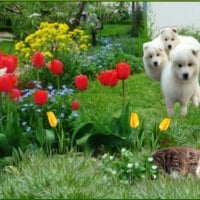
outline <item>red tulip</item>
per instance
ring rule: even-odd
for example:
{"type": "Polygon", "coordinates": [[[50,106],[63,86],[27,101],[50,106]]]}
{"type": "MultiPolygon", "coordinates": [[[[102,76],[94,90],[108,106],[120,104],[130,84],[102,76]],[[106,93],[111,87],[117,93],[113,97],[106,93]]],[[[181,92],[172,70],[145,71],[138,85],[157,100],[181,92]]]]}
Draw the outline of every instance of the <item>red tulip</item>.
{"type": "Polygon", "coordinates": [[[51,70],[53,74],[58,75],[62,74],[63,72],[63,68],[64,68],[63,64],[60,60],[56,60],[56,59],[52,61],[50,67],[51,70]]]}
{"type": "Polygon", "coordinates": [[[2,58],[6,55],[1,51],[0,52],[0,66],[1,68],[1,64],[2,60],[1,62],[2,58]]]}
{"type": "Polygon", "coordinates": [[[104,71],[101,71],[99,75],[97,75],[97,77],[101,84],[107,86],[112,86],[110,87],[116,86],[118,82],[118,78],[117,75],[116,70],[108,70],[104,71]]]}
{"type": "Polygon", "coordinates": [[[44,66],[45,59],[44,55],[40,52],[35,52],[32,57],[32,65],[37,68],[40,68],[44,66]]]}
{"type": "Polygon", "coordinates": [[[0,77],[0,91],[5,92],[10,92],[14,87],[16,83],[17,79],[18,78],[10,73],[7,73],[0,77]]]}
{"type": "Polygon", "coordinates": [[[126,62],[121,62],[117,64],[116,67],[117,75],[119,79],[124,80],[128,78],[131,72],[131,68],[129,64],[126,62]]]}
{"type": "Polygon", "coordinates": [[[2,55],[0,58],[0,68],[7,68],[7,71],[5,72],[10,73],[14,72],[18,64],[18,58],[14,55],[2,55]]]}
{"type": "Polygon", "coordinates": [[[78,110],[80,106],[80,105],[78,100],[74,100],[71,105],[72,110],[78,110]]]}
{"type": "Polygon", "coordinates": [[[4,55],[4,52],[0,51],[0,57],[4,55]]]}
{"type": "Polygon", "coordinates": [[[74,80],[75,85],[78,90],[86,90],[88,86],[88,77],[85,75],[84,75],[80,74],[82,75],[77,75],[75,78],[75,82],[74,80]]]}
{"type": "Polygon", "coordinates": [[[15,101],[18,101],[21,96],[21,93],[19,89],[14,89],[12,90],[11,90],[10,94],[10,98],[15,101]]]}
{"type": "Polygon", "coordinates": [[[48,99],[48,92],[44,90],[43,91],[42,89],[37,91],[33,94],[34,100],[34,101],[37,105],[42,106],[47,103],[48,99]]]}

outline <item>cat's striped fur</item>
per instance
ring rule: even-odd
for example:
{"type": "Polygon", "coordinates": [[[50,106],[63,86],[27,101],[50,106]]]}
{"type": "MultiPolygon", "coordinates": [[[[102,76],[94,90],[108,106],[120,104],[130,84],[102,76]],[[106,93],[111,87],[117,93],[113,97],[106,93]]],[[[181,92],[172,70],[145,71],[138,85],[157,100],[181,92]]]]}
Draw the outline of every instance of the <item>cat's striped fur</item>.
{"type": "Polygon", "coordinates": [[[153,154],[153,158],[155,163],[158,167],[158,168],[163,170],[170,175],[174,177],[175,177],[179,174],[185,176],[189,174],[196,175],[199,179],[200,177],[200,150],[188,147],[170,147],[163,149],[159,150],[153,154]]]}

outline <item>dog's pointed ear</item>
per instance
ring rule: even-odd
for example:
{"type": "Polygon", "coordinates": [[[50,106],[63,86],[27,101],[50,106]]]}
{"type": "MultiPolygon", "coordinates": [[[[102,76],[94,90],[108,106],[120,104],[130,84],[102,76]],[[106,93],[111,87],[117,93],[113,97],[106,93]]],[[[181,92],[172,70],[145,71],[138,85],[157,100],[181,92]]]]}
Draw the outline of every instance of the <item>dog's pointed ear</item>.
{"type": "Polygon", "coordinates": [[[163,34],[165,32],[165,28],[161,28],[159,31],[159,34],[163,34]]]}
{"type": "Polygon", "coordinates": [[[143,46],[143,51],[145,51],[148,47],[148,43],[144,43],[143,46]]]}
{"type": "Polygon", "coordinates": [[[196,55],[200,53],[200,49],[192,49],[192,53],[194,56],[198,56],[196,55]]]}
{"type": "Polygon", "coordinates": [[[178,29],[177,27],[172,27],[173,32],[176,33],[177,33],[178,29]]]}

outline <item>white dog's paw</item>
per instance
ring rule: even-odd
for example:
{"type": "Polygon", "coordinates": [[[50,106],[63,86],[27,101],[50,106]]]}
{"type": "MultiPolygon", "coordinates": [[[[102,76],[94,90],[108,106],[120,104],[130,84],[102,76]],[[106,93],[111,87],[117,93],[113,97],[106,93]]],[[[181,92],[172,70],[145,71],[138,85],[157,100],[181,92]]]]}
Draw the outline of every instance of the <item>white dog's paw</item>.
{"type": "Polygon", "coordinates": [[[174,109],[172,108],[167,108],[167,113],[169,116],[173,116],[174,112],[174,109]]]}
{"type": "Polygon", "coordinates": [[[184,106],[183,108],[182,106],[180,112],[181,116],[185,116],[187,113],[187,107],[184,106]]]}
{"type": "Polygon", "coordinates": [[[192,102],[194,106],[198,107],[200,102],[200,95],[198,94],[196,94],[192,96],[192,102]]]}

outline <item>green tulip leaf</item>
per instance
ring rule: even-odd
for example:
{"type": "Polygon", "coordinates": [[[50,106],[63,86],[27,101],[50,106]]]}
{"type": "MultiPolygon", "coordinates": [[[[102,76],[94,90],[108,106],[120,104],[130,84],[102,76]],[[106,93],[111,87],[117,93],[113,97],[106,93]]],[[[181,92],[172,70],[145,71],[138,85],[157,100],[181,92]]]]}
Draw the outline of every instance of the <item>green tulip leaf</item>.
{"type": "Polygon", "coordinates": [[[55,141],[55,135],[54,131],[47,129],[45,129],[46,137],[46,142],[48,145],[52,145],[55,141]]]}
{"type": "Polygon", "coordinates": [[[0,133],[0,156],[4,156],[11,155],[12,151],[12,149],[7,140],[6,136],[4,134],[0,133]]]}
{"type": "Polygon", "coordinates": [[[85,123],[81,123],[75,130],[72,135],[71,142],[71,146],[73,146],[75,144],[76,140],[81,138],[87,134],[90,133],[93,127],[93,123],[91,122],[83,122],[85,123]]]}

